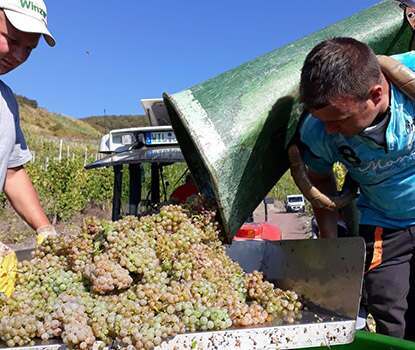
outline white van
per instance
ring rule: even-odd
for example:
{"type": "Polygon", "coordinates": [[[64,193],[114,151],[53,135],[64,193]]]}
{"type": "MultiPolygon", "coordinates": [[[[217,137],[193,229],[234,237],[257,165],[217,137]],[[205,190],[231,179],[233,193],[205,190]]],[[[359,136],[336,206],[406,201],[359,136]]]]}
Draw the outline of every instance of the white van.
{"type": "Polygon", "coordinates": [[[297,194],[293,195],[287,195],[285,202],[285,208],[287,212],[304,212],[305,210],[305,205],[304,196],[301,194],[297,194]]]}

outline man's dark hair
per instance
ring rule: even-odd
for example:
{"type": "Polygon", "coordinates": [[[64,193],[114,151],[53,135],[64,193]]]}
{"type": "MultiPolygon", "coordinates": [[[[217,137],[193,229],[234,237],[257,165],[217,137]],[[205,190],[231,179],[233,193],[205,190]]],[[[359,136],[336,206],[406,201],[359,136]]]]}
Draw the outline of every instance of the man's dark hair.
{"type": "Polygon", "coordinates": [[[338,37],[323,41],[313,48],[306,58],[301,72],[300,93],[300,97],[306,108],[318,109],[328,105],[331,98],[342,96],[348,96],[353,97],[359,100],[364,100],[368,98],[369,91],[372,86],[381,82],[381,70],[375,54],[370,47],[363,43],[352,38],[342,37],[338,37]]]}

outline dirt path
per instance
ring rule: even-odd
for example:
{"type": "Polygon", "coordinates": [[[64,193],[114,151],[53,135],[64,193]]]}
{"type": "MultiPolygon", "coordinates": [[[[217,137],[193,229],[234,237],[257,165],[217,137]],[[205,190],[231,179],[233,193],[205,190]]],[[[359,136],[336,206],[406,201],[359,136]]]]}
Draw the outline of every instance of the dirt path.
{"type": "MultiPolygon", "coordinates": [[[[286,213],[284,206],[281,202],[275,202],[275,205],[268,205],[268,222],[277,225],[282,231],[282,239],[302,239],[309,238],[310,234],[310,217],[304,214],[300,213],[286,213]]],[[[255,210],[254,215],[254,222],[265,222],[265,214],[264,205],[260,203],[260,206],[255,210]]]]}

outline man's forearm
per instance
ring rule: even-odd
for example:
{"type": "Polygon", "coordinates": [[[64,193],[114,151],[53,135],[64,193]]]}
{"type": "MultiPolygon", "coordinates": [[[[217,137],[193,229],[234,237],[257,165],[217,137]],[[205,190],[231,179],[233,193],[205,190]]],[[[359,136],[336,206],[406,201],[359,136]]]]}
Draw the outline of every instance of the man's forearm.
{"type": "Polygon", "coordinates": [[[313,208],[317,223],[318,223],[319,231],[320,238],[337,238],[337,221],[336,214],[332,211],[324,209],[317,208],[313,208]]]}
{"type": "MultiPolygon", "coordinates": [[[[322,238],[333,238],[337,237],[337,212],[326,209],[317,208],[313,208],[313,209],[319,229],[321,239],[322,238]]],[[[336,191],[336,184],[335,179],[333,174],[331,173],[326,176],[322,176],[309,171],[309,177],[311,182],[322,192],[327,195],[333,195],[336,191]]]]}
{"type": "Polygon", "coordinates": [[[13,207],[20,216],[35,230],[39,228],[50,224],[50,223],[40,203],[39,198],[28,175],[23,167],[18,167],[16,168],[8,169],[6,177],[4,191],[8,199],[13,207]]]}

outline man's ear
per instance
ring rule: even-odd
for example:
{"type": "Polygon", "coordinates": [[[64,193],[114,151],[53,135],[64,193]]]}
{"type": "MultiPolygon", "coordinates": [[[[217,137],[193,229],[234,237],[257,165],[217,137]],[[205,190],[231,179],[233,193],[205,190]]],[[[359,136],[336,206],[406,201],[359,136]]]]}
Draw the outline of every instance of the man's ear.
{"type": "Polygon", "coordinates": [[[375,106],[379,104],[382,100],[383,94],[384,93],[382,85],[378,84],[372,87],[369,92],[369,98],[373,103],[375,106]]]}

